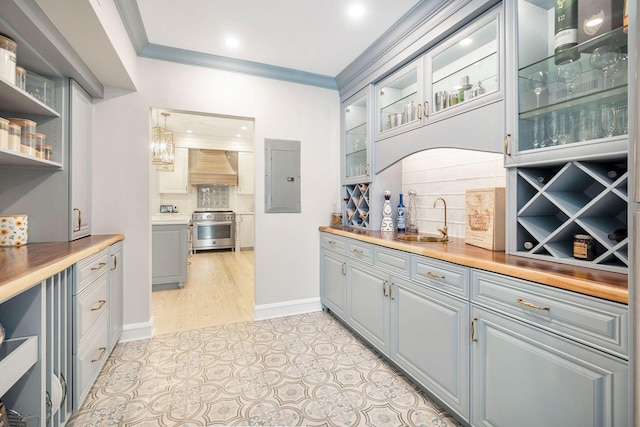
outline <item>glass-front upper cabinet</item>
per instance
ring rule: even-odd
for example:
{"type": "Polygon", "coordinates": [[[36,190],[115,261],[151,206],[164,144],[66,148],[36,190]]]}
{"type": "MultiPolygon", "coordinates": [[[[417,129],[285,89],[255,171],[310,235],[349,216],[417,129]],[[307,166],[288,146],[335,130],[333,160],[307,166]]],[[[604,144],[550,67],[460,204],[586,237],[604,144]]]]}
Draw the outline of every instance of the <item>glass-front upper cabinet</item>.
{"type": "Polygon", "coordinates": [[[342,103],[342,126],[343,132],[342,155],[342,184],[370,182],[370,152],[369,148],[370,98],[369,94],[370,88],[367,87],[342,103]]]}
{"type": "Polygon", "coordinates": [[[388,137],[421,125],[423,114],[424,91],[423,86],[424,77],[423,66],[423,58],[421,57],[397,71],[379,83],[375,85],[376,99],[376,140],[388,137]]]}
{"type": "Polygon", "coordinates": [[[518,94],[515,123],[516,129],[510,148],[515,158],[511,163],[519,163],[518,157],[526,157],[527,163],[541,161],[551,157],[569,160],[586,156],[624,154],[627,150],[628,103],[627,98],[628,63],[627,58],[627,28],[623,24],[623,0],[596,0],[587,2],[574,0],[555,1],[551,0],[518,0],[517,5],[517,80],[514,84],[518,94]]]}
{"type": "Polygon", "coordinates": [[[479,19],[471,25],[459,32],[428,54],[428,67],[430,74],[430,106],[428,113],[432,119],[437,115],[461,110],[465,104],[472,102],[476,105],[481,98],[485,100],[500,91],[500,30],[499,13],[493,12],[479,19]]]}

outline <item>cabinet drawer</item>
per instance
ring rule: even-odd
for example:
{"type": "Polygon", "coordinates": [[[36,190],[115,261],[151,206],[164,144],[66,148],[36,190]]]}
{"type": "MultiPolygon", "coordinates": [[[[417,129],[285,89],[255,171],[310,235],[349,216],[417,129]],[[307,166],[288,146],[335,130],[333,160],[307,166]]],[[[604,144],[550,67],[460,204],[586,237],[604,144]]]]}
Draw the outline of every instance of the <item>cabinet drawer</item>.
{"type": "Polygon", "coordinates": [[[76,265],[76,274],[74,286],[74,294],[77,294],[99,276],[105,273],[109,270],[109,261],[108,248],[107,248],[78,262],[76,265]]]}
{"type": "Polygon", "coordinates": [[[356,240],[347,240],[347,251],[348,255],[361,261],[365,262],[369,264],[373,264],[373,245],[356,240]]]}
{"type": "Polygon", "coordinates": [[[472,270],[472,303],[481,304],[495,310],[512,316],[542,328],[582,342],[625,358],[628,358],[628,306],[572,292],[518,279],[487,272],[472,270]]]}
{"type": "Polygon", "coordinates": [[[101,317],[104,314],[109,310],[109,302],[108,294],[109,290],[108,281],[108,275],[102,275],[95,280],[92,284],[77,295],[73,297],[74,307],[73,315],[74,321],[74,333],[73,337],[74,353],[76,353],[78,348],[81,346],[86,335],[101,317]]]}
{"type": "Polygon", "coordinates": [[[410,254],[405,252],[384,248],[383,247],[375,246],[374,259],[374,265],[378,268],[400,275],[405,278],[409,278],[410,272],[410,254]]]}
{"type": "Polygon", "coordinates": [[[100,320],[98,327],[92,331],[76,356],[74,356],[74,379],[73,404],[74,412],[78,410],[92,386],[99,372],[109,355],[108,350],[108,317],[104,316],[100,320]]]}
{"type": "Polygon", "coordinates": [[[335,251],[339,253],[346,254],[346,239],[342,237],[327,233],[321,233],[321,246],[328,249],[335,251]]]}
{"type": "Polygon", "coordinates": [[[450,263],[420,256],[414,255],[411,259],[412,268],[411,269],[411,279],[415,281],[433,286],[435,288],[466,298],[468,298],[469,292],[468,284],[469,268],[450,263]]]}

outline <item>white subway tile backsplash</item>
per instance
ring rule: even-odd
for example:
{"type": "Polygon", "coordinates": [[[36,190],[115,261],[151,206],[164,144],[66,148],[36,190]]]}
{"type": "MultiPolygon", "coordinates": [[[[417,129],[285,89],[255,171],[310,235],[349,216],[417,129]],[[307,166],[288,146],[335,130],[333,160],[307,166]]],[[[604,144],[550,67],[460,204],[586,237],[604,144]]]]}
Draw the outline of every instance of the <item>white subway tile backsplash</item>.
{"type": "Polygon", "coordinates": [[[447,218],[449,235],[453,237],[464,237],[465,229],[465,193],[467,189],[497,187],[504,187],[506,183],[506,175],[501,154],[454,149],[434,149],[417,153],[407,157],[402,162],[402,191],[406,195],[409,190],[415,190],[417,194],[416,199],[418,225],[420,233],[437,234],[444,221],[443,207],[440,203],[433,209],[433,203],[439,197],[443,197],[447,203],[447,218]]]}

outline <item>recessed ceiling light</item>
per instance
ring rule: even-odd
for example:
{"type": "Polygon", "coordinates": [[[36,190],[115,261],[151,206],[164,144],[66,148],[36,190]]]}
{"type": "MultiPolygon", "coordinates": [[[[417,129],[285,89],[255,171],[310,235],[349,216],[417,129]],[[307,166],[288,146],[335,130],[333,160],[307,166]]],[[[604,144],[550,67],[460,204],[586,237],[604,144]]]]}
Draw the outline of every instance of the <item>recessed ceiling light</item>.
{"type": "Polygon", "coordinates": [[[460,45],[462,46],[466,46],[471,44],[473,39],[467,38],[460,40],[460,45]]]}
{"type": "Polygon", "coordinates": [[[193,130],[189,129],[185,131],[188,133],[192,133],[192,131],[193,130]]]}
{"type": "Polygon", "coordinates": [[[236,137],[242,137],[242,135],[240,134],[236,134],[236,137]]]}
{"type": "Polygon", "coordinates": [[[242,126],[241,129],[243,130],[247,130],[247,126],[242,126]]]}
{"type": "Polygon", "coordinates": [[[347,11],[349,16],[353,19],[359,19],[363,17],[365,13],[365,8],[363,4],[359,3],[354,3],[349,6],[349,7],[347,11]]]}
{"type": "Polygon", "coordinates": [[[236,48],[238,47],[240,43],[238,39],[236,37],[232,36],[228,36],[225,40],[226,47],[227,46],[231,48],[236,48]]]}

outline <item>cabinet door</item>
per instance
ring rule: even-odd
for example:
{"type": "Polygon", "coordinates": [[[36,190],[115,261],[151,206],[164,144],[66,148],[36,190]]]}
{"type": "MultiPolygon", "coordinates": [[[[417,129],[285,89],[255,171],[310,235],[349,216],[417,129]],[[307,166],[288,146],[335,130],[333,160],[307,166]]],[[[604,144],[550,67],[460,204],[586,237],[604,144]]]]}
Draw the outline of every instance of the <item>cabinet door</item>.
{"type": "Polygon", "coordinates": [[[342,180],[343,184],[354,184],[368,182],[370,181],[370,137],[369,132],[371,116],[370,103],[370,92],[371,88],[367,87],[342,103],[342,135],[341,156],[342,180]]]}
{"type": "Polygon", "coordinates": [[[472,392],[473,396],[471,424],[475,426],[517,426],[521,427],[546,426],[581,427],[628,426],[628,385],[629,371],[627,363],[617,358],[488,311],[474,307],[472,311],[473,320],[472,349],[472,392]]]}
{"type": "Polygon", "coordinates": [[[393,338],[390,357],[402,368],[421,384],[436,395],[461,417],[468,421],[469,414],[469,303],[465,301],[432,290],[422,286],[392,278],[391,331],[393,338]]]}
{"type": "Polygon", "coordinates": [[[577,22],[577,45],[570,49],[562,49],[555,54],[555,27],[550,23],[557,3],[553,0],[524,0],[516,2],[507,2],[514,37],[512,63],[506,65],[508,70],[517,70],[510,79],[508,92],[512,98],[507,110],[511,139],[505,161],[508,165],[542,163],[560,159],[601,158],[624,154],[628,151],[628,102],[628,70],[633,70],[635,54],[627,56],[628,35],[622,21],[622,2],[609,3],[610,8],[587,10],[596,6],[598,2],[579,2],[577,22]],[[588,17],[598,16],[604,21],[596,27],[582,28],[588,17]]]}
{"type": "Polygon", "coordinates": [[[173,171],[161,171],[157,172],[158,180],[158,193],[188,193],[188,148],[175,148],[174,165],[175,167],[173,171]]]}
{"type": "Polygon", "coordinates": [[[420,57],[375,85],[375,94],[376,98],[375,115],[376,141],[383,139],[420,126],[422,122],[425,98],[424,97],[424,75],[423,66],[424,58],[420,57]]]}
{"type": "Polygon", "coordinates": [[[152,227],[152,284],[175,284],[182,288],[187,278],[188,238],[188,227],[185,225],[157,225],[152,227]]]}
{"type": "Polygon", "coordinates": [[[110,303],[110,330],[109,341],[111,350],[117,344],[123,329],[123,244],[120,242],[110,246],[110,273],[109,281],[110,303]]]}
{"type": "Polygon", "coordinates": [[[347,323],[373,345],[385,354],[388,354],[390,341],[389,336],[389,305],[390,289],[388,275],[374,270],[373,266],[355,261],[349,260],[347,267],[348,298],[349,306],[347,323]]]}
{"type": "Polygon", "coordinates": [[[70,85],[70,203],[70,240],[74,240],[91,234],[91,225],[92,153],[92,98],[75,81],[71,80],[70,85]]]}
{"type": "Polygon", "coordinates": [[[321,290],[321,300],[322,304],[329,308],[337,315],[343,319],[346,319],[346,267],[345,256],[321,248],[321,264],[320,268],[321,290]]]}
{"type": "Polygon", "coordinates": [[[250,249],[254,247],[254,215],[244,215],[239,215],[240,219],[240,230],[239,234],[240,248],[243,249],[250,249]]]}
{"type": "Polygon", "coordinates": [[[237,194],[254,194],[254,181],[255,173],[254,152],[238,152],[238,179],[237,194]]]}

